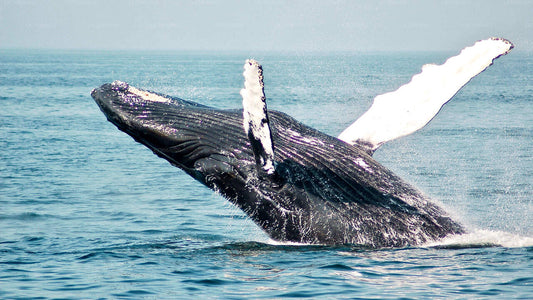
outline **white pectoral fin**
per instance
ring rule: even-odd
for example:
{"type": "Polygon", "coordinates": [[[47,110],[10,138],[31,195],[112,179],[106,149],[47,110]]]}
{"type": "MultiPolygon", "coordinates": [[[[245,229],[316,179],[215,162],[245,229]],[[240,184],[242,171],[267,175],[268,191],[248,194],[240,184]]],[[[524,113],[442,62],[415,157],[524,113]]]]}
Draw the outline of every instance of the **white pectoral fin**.
{"type": "Polygon", "coordinates": [[[244,129],[250,141],[257,165],[259,169],[270,175],[274,174],[274,155],[272,139],[270,130],[266,104],[266,98],[264,94],[263,72],[260,64],[256,61],[250,59],[245,62],[243,75],[245,80],[244,87],[240,92],[243,99],[243,123],[244,129]]]}
{"type": "Polygon", "coordinates": [[[422,72],[412,77],[410,82],[402,86],[398,90],[377,96],[369,110],[340,134],[338,138],[350,144],[359,144],[365,146],[371,153],[381,146],[385,142],[410,134],[425,126],[456,93],[475,76],[483,71],[492,64],[494,59],[509,52],[513,48],[513,44],[505,39],[497,38],[492,38],[476,42],[473,46],[465,48],[456,56],[449,58],[443,65],[426,65],[422,67],[422,72]]]}

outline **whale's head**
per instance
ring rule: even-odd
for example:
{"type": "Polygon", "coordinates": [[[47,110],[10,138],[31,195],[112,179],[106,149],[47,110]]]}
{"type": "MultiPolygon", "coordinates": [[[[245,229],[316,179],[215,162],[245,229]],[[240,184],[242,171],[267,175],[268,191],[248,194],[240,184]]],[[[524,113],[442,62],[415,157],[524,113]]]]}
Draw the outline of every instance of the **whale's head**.
{"type": "Polygon", "coordinates": [[[238,173],[245,174],[248,168],[254,168],[254,157],[245,134],[242,128],[242,112],[237,110],[218,110],[192,102],[135,88],[120,80],[109,84],[105,84],[90,93],[109,121],[136,140],[151,149],[154,153],[180,168],[201,182],[215,189],[220,187],[213,185],[220,181],[227,182],[230,177],[234,180],[238,179],[244,184],[245,178],[238,173]]]}

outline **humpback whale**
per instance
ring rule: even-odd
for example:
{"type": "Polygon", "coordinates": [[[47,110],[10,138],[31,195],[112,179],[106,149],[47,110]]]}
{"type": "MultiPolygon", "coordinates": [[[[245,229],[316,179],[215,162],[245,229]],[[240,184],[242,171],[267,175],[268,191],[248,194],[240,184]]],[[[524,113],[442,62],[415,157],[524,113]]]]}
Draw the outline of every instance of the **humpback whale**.
{"type": "Polygon", "coordinates": [[[241,91],[243,108],[226,110],[213,108],[182,99],[137,88],[120,81],[105,84],[91,91],[92,97],[110,122],[161,157],[218,193],[237,206],[274,240],[312,244],[352,244],[373,247],[398,247],[422,244],[452,235],[465,233],[467,228],[451,218],[448,213],[417,189],[394,174],[371,156],[383,143],[411,133],[425,126],[438,112],[468,81],[491,65],[494,59],[509,52],[514,46],[509,41],[499,38],[491,38],[475,43],[441,65],[427,65],[405,85],[393,92],[376,97],[370,109],[337,137],[330,136],[299,122],[285,113],[267,109],[262,66],[254,60],[246,60],[244,67],[244,87],[241,91]]]}

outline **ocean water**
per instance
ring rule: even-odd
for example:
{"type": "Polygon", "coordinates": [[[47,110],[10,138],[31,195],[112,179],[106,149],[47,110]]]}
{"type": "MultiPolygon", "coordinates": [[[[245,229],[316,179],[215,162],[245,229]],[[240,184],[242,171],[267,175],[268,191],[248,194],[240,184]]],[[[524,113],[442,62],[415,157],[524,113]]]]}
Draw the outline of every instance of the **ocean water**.
{"type": "MultiPolygon", "coordinates": [[[[241,106],[242,68],[247,53],[104,52],[0,50],[0,264],[0,299],[103,299],[107,298],[156,299],[199,298],[203,299],[312,298],[370,299],[425,298],[533,298],[533,55],[516,51],[502,58],[463,88],[429,125],[413,135],[386,144],[374,154],[377,160],[442,204],[470,229],[470,234],[423,246],[397,249],[366,249],[352,244],[338,247],[282,244],[272,241],[235,207],[118,130],[107,121],[89,95],[92,88],[115,80],[219,108],[235,108],[241,106]]],[[[265,53],[254,56],[263,64],[269,109],[283,110],[306,124],[336,136],[368,108],[374,96],[400,87],[426,63],[441,63],[453,53],[346,53],[324,54],[296,53],[265,53]]]]}

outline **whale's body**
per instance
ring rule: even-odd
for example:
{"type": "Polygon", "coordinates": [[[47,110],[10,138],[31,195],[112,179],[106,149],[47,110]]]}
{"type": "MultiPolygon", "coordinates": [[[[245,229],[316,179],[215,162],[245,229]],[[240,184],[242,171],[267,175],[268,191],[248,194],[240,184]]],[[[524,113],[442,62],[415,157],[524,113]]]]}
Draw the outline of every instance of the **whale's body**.
{"type": "Polygon", "coordinates": [[[376,97],[372,108],[337,138],[330,136],[303,124],[284,113],[266,110],[261,67],[252,60],[245,64],[245,87],[242,91],[244,110],[220,110],[180,99],[138,89],[118,80],[92,90],[92,96],[109,121],[157,154],[205,185],[222,195],[241,209],[274,240],[316,244],[354,244],[372,247],[394,247],[419,244],[440,239],[448,235],[465,233],[465,228],[419,191],[373,159],[371,155],[384,142],[412,132],[424,126],[453,95],[474,76],[490,65],[495,58],[508,52],[512,47],[511,43],[502,39],[490,39],[476,43],[442,65],[427,67],[409,83],[395,92],[376,97]],[[445,92],[435,92],[426,82],[438,81],[437,87],[445,92]],[[407,104],[407,108],[402,108],[397,101],[407,104]],[[414,117],[416,122],[409,121],[414,117]]]}
{"type": "Polygon", "coordinates": [[[202,183],[221,194],[244,211],[248,216],[275,240],[319,244],[361,244],[375,247],[398,246],[421,243],[464,231],[462,227],[451,219],[425,196],[374,160],[364,149],[351,145],[304,125],[287,115],[276,111],[270,111],[270,126],[275,149],[277,176],[258,176],[254,155],[250,142],[242,127],[242,110],[218,110],[178,99],[165,96],[168,101],[154,101],[129,91],[130,87],[124,83],[116,82],[94,90],[92,95],[109,120],[120,129],[202,183]]]}

